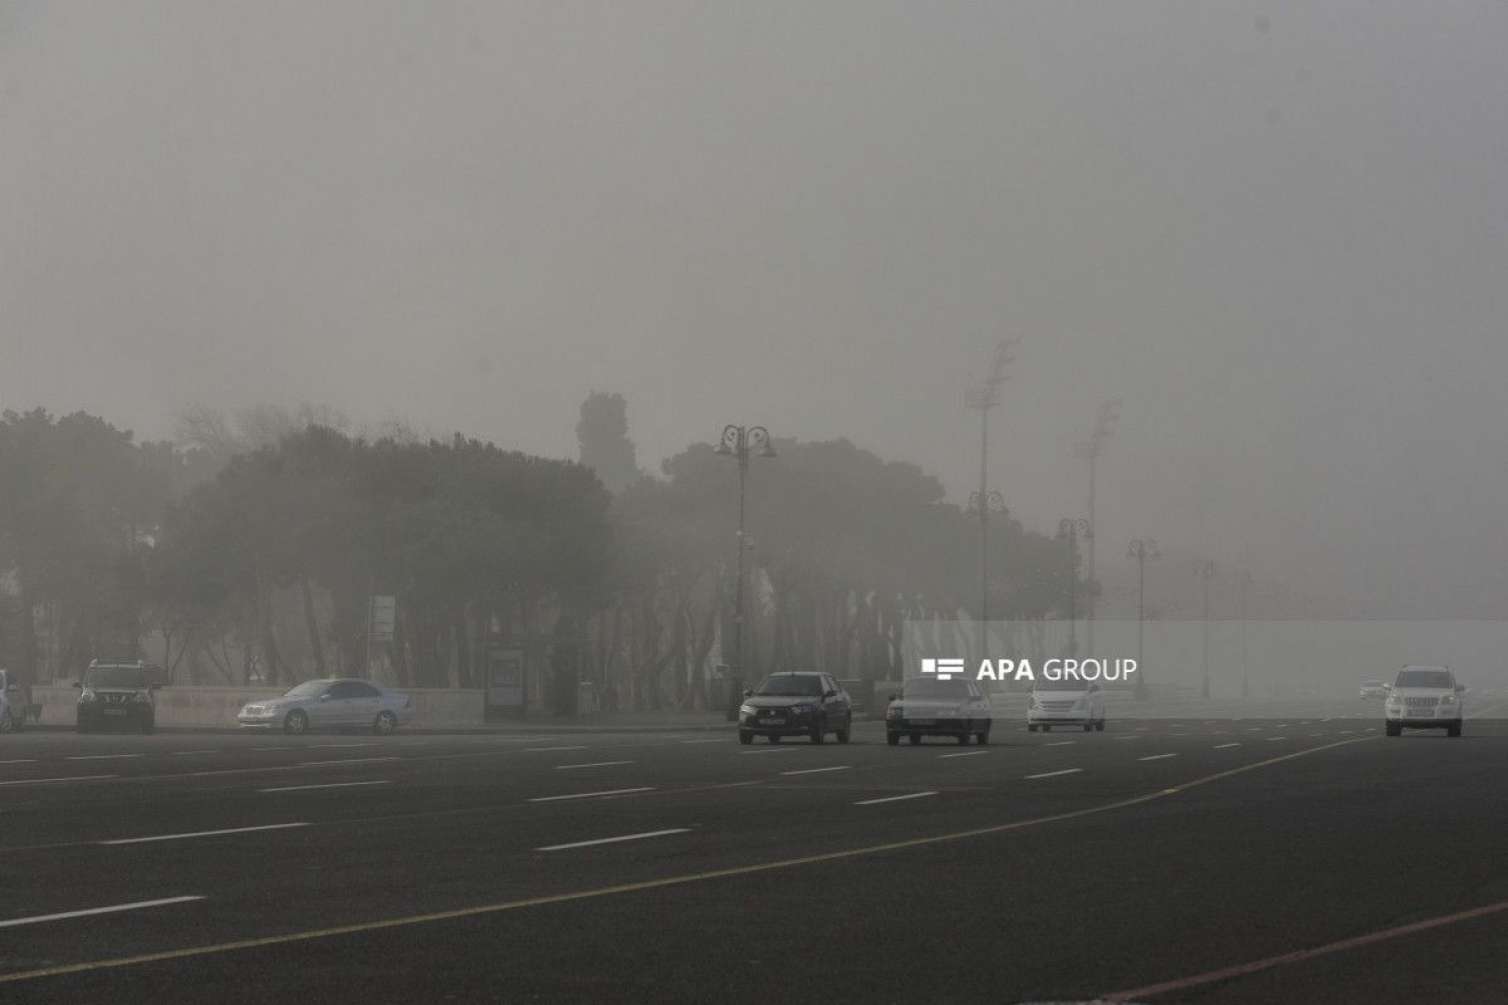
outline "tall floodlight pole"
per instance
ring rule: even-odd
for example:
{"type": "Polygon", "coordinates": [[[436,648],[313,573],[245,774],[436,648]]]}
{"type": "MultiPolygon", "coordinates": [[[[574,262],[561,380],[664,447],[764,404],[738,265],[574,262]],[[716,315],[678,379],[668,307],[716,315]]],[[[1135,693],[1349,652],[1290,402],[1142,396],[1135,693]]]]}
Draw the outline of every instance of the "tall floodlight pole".
{"type": "Polygon", "coordinates": [[[744,553],[746,549],[745,520],[745,487],[750,458],[755,455],[768,458],[776,456],[767,430],[762,426],[747,427],[729,424],[724,428],[716,454],[734,457],[738,467],[738,503],[737,550],[734,613],[734,641],[732,658],[729,703],[726,715],[727,721],[737,721],[739,707],[742,701],[744,660],[743,638],[744,614],[744,553]]]}
{"type": "Polygon", "coordinates": [[[1198,560],[1194,570],[1202,585],[1202,682],[1201,693],[1203,698],[1208,699],[1210,695],[1209,662],[1209,594],[1210,582],[1214,578],[1216,569],[1215,563],[1210,560],[1198,560]]]}
{"type": "Polygon", "coordinates": [[[988,488],[988,432],[990,411],[999,404],[1000,386],[1007,379],[1006,370],[1013,360],[1013,350],[1018,340],[1001,340],[997,345],[989,373],[980,383],[968,389],[966,393],[966,406],[980,413],[979,488],[970,498],[980,500],[977,510],[980,537],[979,556],[980,598],[978,613],[978,630],[979,660],[987,657],[986,634],[988,618],[988,542],[991,492],[988,488]]]}
{"type": "Polygon", "coordinates": [[[1092,542],[1093,528],[1086,518],[1062,518],[1059,523],[1059,535],[1065,540],[1068,559],[1069,589],[1068,617],[1069,623],[1068,657],[1077,656],[1077,637],[1076,633],[1078,572],[1077,549],[1077,539],[1081,536],[1092,542]]]}
{"type": "Polygon", "coordinates": [[[1247,635],[1246,630],[1247,624],[1249,591],[1254,579],[1249,572],[1243,571],[1240,580],[1241,654],[1242,672],[1242,699],[1249,698],[1247,644],[1247,635]]]}
{"type": "MultiPolygon", "coordinates": [[[[1088,461],[1088,499],[1087,516],[1091,531],[1096,528],[1096,463],[1105,443],[1114,432],[1114,424],[1118,421],[1121,404],[1119,398],[1103,402],[1097,412],[1090,439],[1078,445],[1075,449],[1076,455],[1088,461]]],[[[1091,658],[1095,656],[1094,637],[1094,619],[1095,597],[1093,588],[1097,583],[1097,574],[1094,537],[1092,533],[1088,536],[1087,553],[1087,581],[1091,586],[1086,607],[1086,655],[1091,658]]]]}
{"type": "Polygon", "coordinates": [[[1141,538],[1131,541],[1127,555],[1136,561],[1138,566],[1137,645],[1137,680],[1135,688],[1135,695],[1138,700],[1144,700],[1147,696],[1145,680],[1145,665],[1143,661],[1143,635],[1145,615],[1144,599],[1145,567],[1147,561],[1159,558],[1160,554],[1156,541],[1150,538],[1141,538]]]}

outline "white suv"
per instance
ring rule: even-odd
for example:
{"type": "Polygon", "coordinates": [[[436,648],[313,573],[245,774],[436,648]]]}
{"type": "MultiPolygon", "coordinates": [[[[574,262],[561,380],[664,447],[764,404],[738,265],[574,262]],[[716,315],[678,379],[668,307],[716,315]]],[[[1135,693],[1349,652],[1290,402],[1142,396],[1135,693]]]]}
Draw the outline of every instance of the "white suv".
{"type": "Polygon", "coordinates": [[[1385,703],[1385,731],[1388,736],[1399,736],[1403,728],[1444,728],[1452,738],[1461,736],[1463,713],[1462,693],[1467,689],[1458,682],[1449,668],[1434,666],[1408,666],[1399,671],[1385,703]]]}

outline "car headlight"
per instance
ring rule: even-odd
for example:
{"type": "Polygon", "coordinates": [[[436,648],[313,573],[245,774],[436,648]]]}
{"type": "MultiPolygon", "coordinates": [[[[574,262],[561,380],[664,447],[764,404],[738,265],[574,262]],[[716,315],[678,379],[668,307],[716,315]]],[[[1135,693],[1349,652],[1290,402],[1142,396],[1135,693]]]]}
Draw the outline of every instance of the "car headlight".
{"type": "Polygon", "coordinates": [[[755,714],[755,710],[753,706],[746,703],[740,706],[739,711],[741,715],[751,715],[755,714]]]}
{"type": "Polygon", "coordinates": [[[81,691],[78,699],[80,703],[86,703],[96,701],[96,695],[94,691],[90,689],[85,689],[81,691]]]}
{"type": "Polygon", "coordinates": [[[1441,698],[1439,704],[1442,706],[1456,703],[1457,699],[1454,694],[1447,694],[1441,698]]]}

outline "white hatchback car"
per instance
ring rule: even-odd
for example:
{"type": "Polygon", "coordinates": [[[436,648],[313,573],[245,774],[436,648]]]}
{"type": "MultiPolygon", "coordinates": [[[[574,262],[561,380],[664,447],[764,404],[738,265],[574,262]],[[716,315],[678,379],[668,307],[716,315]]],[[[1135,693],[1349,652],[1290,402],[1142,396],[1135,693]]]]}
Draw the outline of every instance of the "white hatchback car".
{"type": "Polygon", "coordinates": [[[1400,670],[1392,685],[1385,703],[1385,731],[1387,736],[1399,736],[1404,728],[1445,728],[1449,736],[1460,737],[1464,712],[1462,695],[1467,688],[1458,682],[1449,668],[1434,666],[1409,666],[1400,670]]]}
{"type": "Polygon", "coordinates": [[[1084,731],[1103,731],[1105,726],[1105,710],[1104,691],[1098,683],[1073,679],[1053,681],[1043,681],[1036,684],[1029,698],[1027,710],[1027,731],[1049,731],[1053,725],[1081,726],[1084,731]]]}

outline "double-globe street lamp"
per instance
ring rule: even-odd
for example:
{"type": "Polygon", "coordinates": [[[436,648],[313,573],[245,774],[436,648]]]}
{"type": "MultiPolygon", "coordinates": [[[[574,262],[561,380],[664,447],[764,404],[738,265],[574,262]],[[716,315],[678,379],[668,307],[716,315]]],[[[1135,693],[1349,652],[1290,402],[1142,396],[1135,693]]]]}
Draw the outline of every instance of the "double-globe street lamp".
{"type": "Polygon", "coordinates": [[[1209,595],[1210,583],[1216,575],[1216,565],[1212,560],[1202,559],[1195,562],[1195,573],[1202,586],[1202,679],[1201,694],[1204,699],[1210,699],[1209,658],[1209,595]]]}
{"type": "Polygon", "coordinates": [[[1138,671],[1135,692],[1137,700],[1144,700],[1147,696],[1143,655],[1143,634],[1145,614],[1144,601],[1145,569],[1146,562],[1160,557],[1160,552],[1156,541],[1150,538],[1138,538],[1131,541],[1127,555],[1138,563],[1138,608],[1137,661],[1138,671]]]}
{"type": "Polygon", "coordinates": [[[1062,518],[1059,524],[1059,534],[1065,541],[1067,549],[1069,581],[1069,602],[1068,609],[1069,633],[1068,657],[1077,656],[1076,617],[1078,577],[1078,556],[1077,552],[1078,538],[1083,537],[1087,541],[1093,541],[1093,528],[1089,521],[1083,518],[1062,518]]]}
{"type": "Polygon", "coordinates": [[[743,690],[742,676],[744,663],[743,642],[744,602],[744,553],[746,549],[745,522],[745,486],[750,457],[755,456],[772,458],[776,456],[767,428],[761,426],[743,426],[730,424],[725,426],[715,452],[720,455],[734,457],[738,467],[738,511],[736,575],[733,628],[734,640],[731,664],[729,703],[726,715],[728,721],[736,721],[743,690]]]}

